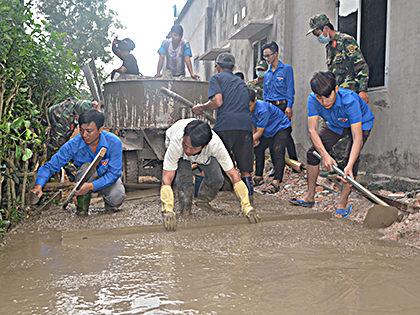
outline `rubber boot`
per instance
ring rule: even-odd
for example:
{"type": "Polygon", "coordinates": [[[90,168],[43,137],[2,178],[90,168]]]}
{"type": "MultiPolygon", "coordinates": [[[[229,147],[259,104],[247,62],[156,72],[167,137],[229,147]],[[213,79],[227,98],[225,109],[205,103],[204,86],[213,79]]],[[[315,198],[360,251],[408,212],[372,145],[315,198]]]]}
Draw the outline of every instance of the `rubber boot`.
{"type": "Polygon", "coordinates": [[[252,204],[254,200],[253,199],[254,191],[253,186],[252,177],[245,177],[241,178],[247,187],[248,188],[248,192],[250,203],[252,204]]]}
{"type": "Polygon", "coordinates": [[[198,192],[197,197],[195,200],[195,205],[200,208],[206,208],[211,209],[211,207],[209,204],[215,197],[217,195],[218,189],[209,187],[206,184],[206,179],[203,179],[203,181],[200,186],[198,192]]]}
{"type": "Polygon", "coordinates": [[[192,186],[182,187],[178,187],[178,197],[179,207],[181,215],[187,215],[187,216],[191,214],[192,202],[193,197],[194,193],[194,186],[190,185],[192,186]]]}
{"type": "Polygon", "coordinates": [[[195,183],[194,198],[197,198],[198,196],[198,192],[201,184],[204,178],[204,176],[200,175],[195,175],[195,183]]]}
{"type": "Polygon", "coordinates": [[[90,192],[85,195],[81,196],[77,196],[77,214],[80,215],[88,215],[88,212],[90,204],[91,196],[91,192],[90,192]]]}
{"type": "Polygon", "coordinates": [[[114,213],[120,211],[121,209],[117,207],[112,206],[105,201],[105,200],[104,198],[105,212],[110,213],[114,213]]]}

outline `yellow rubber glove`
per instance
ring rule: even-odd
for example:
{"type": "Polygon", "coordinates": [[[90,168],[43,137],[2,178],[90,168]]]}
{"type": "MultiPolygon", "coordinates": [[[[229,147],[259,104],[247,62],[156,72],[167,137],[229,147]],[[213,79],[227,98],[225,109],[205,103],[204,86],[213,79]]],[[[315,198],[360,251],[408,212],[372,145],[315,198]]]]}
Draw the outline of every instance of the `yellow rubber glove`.
{"type": "Polygon", "coordinates": [[[166,230],[171,231],[175,231],[177,227],[176,219],[176,215],[174,211],[173,212],[174,204],[174,198],[173,191],[170,185],[164,185],[162,186],[161,187],[161,198],[162,206],[163,224],[166,230]]]}
{"type": "Polygon", "coordinates": [[[244,216],[248,216],[249,212],[254,209],[251,205],[249,200],[248,189],[245,183],[241,180],[233,185],[233,186],[235,193],[241,204],[241,208],[244,215],[244,216]]]}
{"type": "Polygon", "coordinates": [[[175,216],[175,212],[173,211],[174,207],[174,196],[173,191],[170,185],[162,185],[161,188],[160,194],[162,205],[162,212],[172,212],[175,216]]]}

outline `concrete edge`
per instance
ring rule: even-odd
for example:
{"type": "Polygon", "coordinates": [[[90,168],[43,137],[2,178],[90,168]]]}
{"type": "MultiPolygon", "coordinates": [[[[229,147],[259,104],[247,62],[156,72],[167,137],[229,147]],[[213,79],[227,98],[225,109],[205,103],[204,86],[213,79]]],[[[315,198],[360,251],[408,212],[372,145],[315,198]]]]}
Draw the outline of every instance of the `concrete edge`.
{"type": "MultiPolygon", "coordinates": [[[[148,225],[146,226],[142,226],[118,228],[87,230],[83,230],[62,232],[62,245],[69,246],[89,245],[96,240],[102,242],[104,238],[114,238],[115,236],[128,235],[157,232],[156,233],[166,232],[163,225],[148,225]]],[[[249,223],[247,218],[236,218],[238,219],[217,220],[181,223],[177,227],[177,231],[198,229],[201,228],[228,226],[244,224],[251,226],[249,223]]],[[[332,218],[332,212],[320,212],[318,213],[292,214],[286,215],[267,216],[261,218],[261,223],[268,222],[311,219],[314,220],[322,220],[332,218]]]]}

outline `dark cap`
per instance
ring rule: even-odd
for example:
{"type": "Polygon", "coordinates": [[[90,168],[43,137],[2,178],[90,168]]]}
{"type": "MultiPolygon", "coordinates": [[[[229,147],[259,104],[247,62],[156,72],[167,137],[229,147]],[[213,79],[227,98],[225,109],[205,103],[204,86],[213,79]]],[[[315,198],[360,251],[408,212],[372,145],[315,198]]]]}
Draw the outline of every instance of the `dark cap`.
{"type": "Polygon", "coordinates": [[[256,69],[262,69],[266,70],[268,69],[268,65],[266,61],[264,60],[262,60],[258,62],[255,68],[256,69]]]}
{"type": "Polygon", "coordinates": [[[228,53],[223,53],[219,54],[216,60],[216,64],[221,64],[233,66],[235,65],[235,58],[232,54],[228,53]]]}
{"type": "Polygon", "coordinates": [[[120,49],[122,51],[129,51],[134,49],[135,48],[135,44],[134,43],[131,39],[127,38],[124,38],[126,39],[116,41],[118,42],[118,49],[120,49]]]}
{"type": "Polygon", "coordinates": [[[330,23],[330,21],[328,17],[324,14],[319,14],[314,16],[309,19],[309,23],[310,29],[306,34],[307,35],[314,31],[314,30],[322,27],[330,23]]]}

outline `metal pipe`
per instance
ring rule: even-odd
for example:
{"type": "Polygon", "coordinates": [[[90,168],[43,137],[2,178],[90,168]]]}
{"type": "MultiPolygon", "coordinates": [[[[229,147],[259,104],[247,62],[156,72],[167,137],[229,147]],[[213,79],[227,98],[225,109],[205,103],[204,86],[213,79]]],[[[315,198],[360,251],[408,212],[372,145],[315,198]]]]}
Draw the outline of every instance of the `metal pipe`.
{"type": "MultiPolygon", "coordinates": [[[[164,87],[161,87],[160,90],[163,93],[191,108],[193,108],[195,105],[193,103],[182,96],[164,87]]],[[[212,123],[216,123],[216,119],[214,117],[207,113],[203,111],[200,115],[204,116],[207,119],[212,123]]]]}

